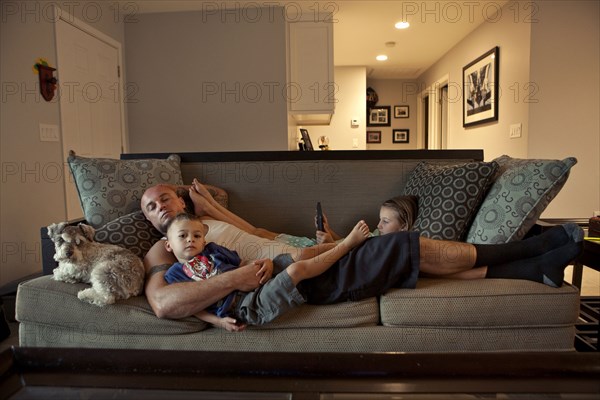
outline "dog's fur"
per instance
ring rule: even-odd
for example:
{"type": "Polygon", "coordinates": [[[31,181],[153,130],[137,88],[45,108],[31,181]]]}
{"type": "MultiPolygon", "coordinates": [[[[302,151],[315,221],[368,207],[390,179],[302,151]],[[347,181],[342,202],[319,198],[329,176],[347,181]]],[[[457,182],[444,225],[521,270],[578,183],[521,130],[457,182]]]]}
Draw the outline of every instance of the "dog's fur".
{"type": "Polygon", "coordinates": [[[100,306],[112,304],[117,300],[139,295],[143,291],[144,275],[144,267],[140,258],[128,250],[115,245],[98,243],[94,241],[95,229],[89,225],[81,224],[74,226],[63,222],[48,226],[48,235],[55,245],[55,252],[54,259],[58,262],[58,266],[53,272],[53,279],[69,283],[83,282],[89,283],[93,286],[78,292],[78,299],[100,306]]]}

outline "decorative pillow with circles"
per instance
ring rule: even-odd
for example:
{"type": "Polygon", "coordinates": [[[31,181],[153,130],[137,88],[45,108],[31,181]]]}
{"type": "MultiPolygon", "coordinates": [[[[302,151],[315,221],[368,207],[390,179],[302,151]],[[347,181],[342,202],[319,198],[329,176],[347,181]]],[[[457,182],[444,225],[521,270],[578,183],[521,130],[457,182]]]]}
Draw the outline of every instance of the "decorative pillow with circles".
{"type": "Polygon", "coordinates": [[[577,163],[577,158],[571,157],[560,160],[528,159],[517,159],[504,155],[495,159],[499,166],[496,179],[480,208],[467,235],[466,241],[471,243],[486,244],[504,243],[522,239],[533,226],[547,206],[563,187],[569,175],[571,167],[577,163]]]}
{"type": "Polygon", "coordinates": [[[465,237],[473,217],[476,213],[492,181],[498,166],[496,162],[473,162],[457,165],[438,165],[425,162],[420,162],[410,176],[403,191],[402,195],[413,195],[418,197],[418,212],[413,229],[428,238],[460,241],[465,237]]]}
{"type": "Polygon", "coordinates": [[[142,211],[140,210],[119,217],[96,229],[95,236],[95,240],[101,243],[114,244],[130,250],[139,257],[143,258],[155,242],[159,240],[164,236],[146,219],[142,211]]]}
{"type": "Polygon", "coordinates": [[[123,160],[100,158],[86,158],[78,156],[70,151],[68,162],[75,181],[85,218],[88,224],[97,228],[119,217],[140,209],[141,196],[147,188],[160,183],[182,185],[182,177],[180,167],[180,157],[174,153],[166,159],[153,159],[123,160]]]}

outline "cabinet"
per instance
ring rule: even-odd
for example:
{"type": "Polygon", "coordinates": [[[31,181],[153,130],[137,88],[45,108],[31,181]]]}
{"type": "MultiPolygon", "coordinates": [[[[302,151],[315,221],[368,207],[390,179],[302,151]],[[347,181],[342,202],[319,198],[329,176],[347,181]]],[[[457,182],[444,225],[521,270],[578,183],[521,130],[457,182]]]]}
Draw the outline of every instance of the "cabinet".
{"type": "Polygon", "coordinates": [[[324,20],[288,22],[288,79],[287,92],[289,113],[298,124],[303,125],[329,124],[335,108],[336,85],[334,79],[333,52],[333,27],[331,21],[324,20]]]}

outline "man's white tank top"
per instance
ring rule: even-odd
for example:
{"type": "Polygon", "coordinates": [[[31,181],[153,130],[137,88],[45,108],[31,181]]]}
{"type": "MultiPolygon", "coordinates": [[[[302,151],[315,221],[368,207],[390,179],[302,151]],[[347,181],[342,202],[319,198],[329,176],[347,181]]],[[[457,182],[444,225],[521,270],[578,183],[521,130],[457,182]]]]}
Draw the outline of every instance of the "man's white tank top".
{"type": "Polygon", "coordinates": [[[272,259],[280,254],[289,253],[294,260],[298,260],[299,253],[303,249],[293,247],[288,244],[259,237],[248,233],[228,223],[210,219],[203,219],[203,223],[209,227],[205,237],[207,242],[212,242],[237,252],[240,257],[243,261],[252,261],[257,259],[268,258],[272,259]]]}

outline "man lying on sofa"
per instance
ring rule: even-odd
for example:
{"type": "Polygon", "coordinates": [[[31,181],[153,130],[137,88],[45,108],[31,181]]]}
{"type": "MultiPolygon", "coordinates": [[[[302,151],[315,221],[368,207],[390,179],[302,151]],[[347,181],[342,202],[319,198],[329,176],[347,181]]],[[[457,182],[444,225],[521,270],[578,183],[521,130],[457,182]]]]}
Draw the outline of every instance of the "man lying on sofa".
{"type": "MultiPolygon", "coordinates": [[[[429,239],[420,236],[415,232],[398,232],[369,239],[340,260],[337,266],[330,268],[330,279],[339,279],[350,300],[357,300],[382,294],[390,288],[414,288],[419,273],[437,277],[461,279],[500,278],[511,279],[526,279],[557,287],[562,285],[565,267],[581,252],[583,232],[576,224],[565,224],[551,229],[540,235],[521,241],[495,245],[482,245],[429,239]]],[[[264,264],[251,262],[237,269],[205,280],[168,285],[164,278],[165,271],[177,260],[165,247],[164,240],[159,240],[145,256],[146,279],[145,294],[157,317],[177,319],[196,314],[236,290],[251,291],[270,278],[272,273],[264,264]]],[[[274,233],[255,227],[216,202],[203,185],[195,180],[189,188],[190,197],[194,205],[194,211],[208,227],[206,240],[240,252],[243,260],[269,258],[288,252],[294,261],[322,253],[335,244],[323,244],[301,250],[273,240],[274,233]]],[[[184,199],[177,195],[176,188],[170,185],[157,185],[146,190],[141,201],[141,207],[147,219],[163,234],[166,223],[178,214],[186,211],[184,199]]],[[[320,286],[314,285],[313,290],[318,291],[320,286]]]]}

